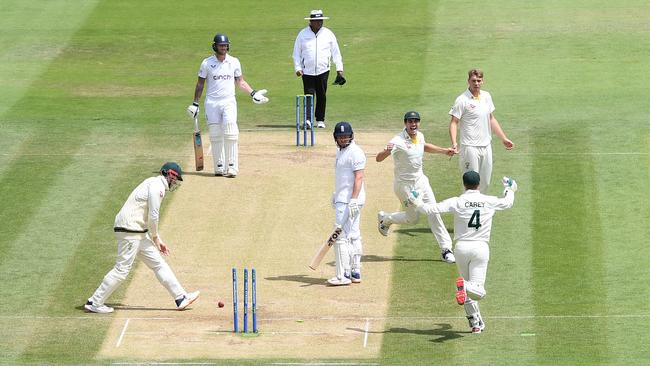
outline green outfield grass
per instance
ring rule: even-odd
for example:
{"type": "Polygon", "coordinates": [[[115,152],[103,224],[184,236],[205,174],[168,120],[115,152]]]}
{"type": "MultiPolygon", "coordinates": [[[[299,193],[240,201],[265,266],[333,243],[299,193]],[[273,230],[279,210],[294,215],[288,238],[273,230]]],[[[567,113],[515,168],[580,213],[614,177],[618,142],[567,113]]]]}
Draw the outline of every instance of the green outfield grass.
{"type": "MultiPolygon", "coordinates": [[[[649,361],[650,291],[644,284],[650,276],[647,221],[650,217],[646,186],[650,179],[650,129],[645,111],[650,42],[649,3],[640,0],[546,1],[391,1],[353,2],[338,0],[322,4],[342,48],[348,85],[328,91],[328,122],[351,120],[358,134],[374,130],[399,130],[405,110],[421,110],[427,141],[447,146],[447,113],[455,97],[466,87],[466,71],[474,66],[485,69],[485,89],[492,93],[499,122],[518,147],[510,153],[494,143],[494,183],[503,175],[515,176],[520,186],[514,209],[496,214],[487,284],[488,295],[481,305],[488,329],[478,337],[468,333],[462,310],[453,300],[455,267],[443,264],[425,224],[398,229],[388,324],[384,330],[381,356],[375,360],[327,360],[389,364],[577,365],[644,364],[649,361]]],[[[79,319],[80,307],[114,260],[115,243],[110,232],[112,221],[130,190],[167,160],[188,160],[190,124],[183,109],[191,102],[199,64],[210,52],[211,39],[217,31],[226,33],[252,87],[269,89],[270,104],[255,107],[244,93],[238,92],[241,129],[287,129],[287,144],[293,143],[294,97],[302,89],[290,63],[293,41],[312,5],[283,1],[223,1],[216,3],[193,1],[33,1],[4,0],[0,6],[0,218],[0,364],[106,364],[95,359],[110,321],[79,319]]],[[[425,166],[438,200],[461,193],[457,158],[429,157],[425,166]]],[[[231,360],[227,364],[255,364],[260,361],[231,360]]],[[[126,286],[112,298],[118,303],[126,286]]],[[[490,193],[501,194],[496,184],[490,193]]]]}

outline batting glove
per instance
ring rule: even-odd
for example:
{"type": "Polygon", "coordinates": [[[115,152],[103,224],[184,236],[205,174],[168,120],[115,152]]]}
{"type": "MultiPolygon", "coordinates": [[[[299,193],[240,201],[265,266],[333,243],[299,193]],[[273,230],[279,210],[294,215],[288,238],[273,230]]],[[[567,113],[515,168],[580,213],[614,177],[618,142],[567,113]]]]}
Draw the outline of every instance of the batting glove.
{"type": "Polygon", "coordinates": [[[193,102],[187,109],[187,111],[188,115],[192,118],[196,118],[198,116],[199,110],[199,105],[197,102],[193,102]]]}
{"type": "Polygon", "coordinates": [[[357,218],[356,217],[359,215],[360,211],[360,210],[357,199],[350,199],[350,201],[348,204],[349,215],[351,219],[357,218]]]}
{"type": "Polygon", "coordinates": [[[339,73],[336,77],[334,83],[333,81],[333,85],[339,85],[341,86],[345,84],[346,83],[346,79],[341,75],[339,73]]]}
{"type": "Polygon", "coordinates": [[[504,188],[509,189],[513,192],[516,192],[518,188],[516,181],[514,179],[507,177],[504,176],[502,179],[502,183],[504,187],[504,188]]]}
{"type": "Polygon", "coordinates": [[[262,89],[260,90],[253,90],[250,94],[252,98],[254,103],[259,104],[263,104],[268,102],[270,100],[265,96],[263,96],[267,93],[267,89],[262,89]]]}

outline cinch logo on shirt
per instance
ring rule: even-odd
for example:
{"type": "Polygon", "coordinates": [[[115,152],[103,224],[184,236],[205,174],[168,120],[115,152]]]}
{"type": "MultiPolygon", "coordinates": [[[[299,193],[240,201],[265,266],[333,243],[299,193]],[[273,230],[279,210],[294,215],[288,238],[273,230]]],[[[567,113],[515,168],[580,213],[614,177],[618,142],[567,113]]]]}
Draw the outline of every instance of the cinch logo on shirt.
{"type": "Polygon", "coordinates": [[[213,78],[213,80],[230,80],[232,76],[230,75],[214,75],[213,78]]]}

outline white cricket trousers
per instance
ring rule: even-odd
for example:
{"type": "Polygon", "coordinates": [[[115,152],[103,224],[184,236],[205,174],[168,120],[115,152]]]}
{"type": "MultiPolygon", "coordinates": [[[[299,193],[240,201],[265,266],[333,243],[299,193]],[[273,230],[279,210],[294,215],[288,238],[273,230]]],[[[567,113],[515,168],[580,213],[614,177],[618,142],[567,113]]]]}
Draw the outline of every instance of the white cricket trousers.
{"type": "Polygon", "coordinates": [[[348,203],[336,202],[335,205],[336,224],[342,226],[344,237],[335,243],[336,269],[336,275],[341,279],[344,273],[349,275],[350,271],[360,272],[362,252],[363,252],[360,228],[361,212],[364,206],[359,204],[360,213],[353,219],[349,219],[348,203]]]}
{"type": "Polygon", "coordinates": [[[148,236],[129,233],[115,232],[118,243],[117,257],[114,268],[109,271],[105,276],[102,282],[89,300],[96,305],[102,305],[127,277],[134,263],[136,256],[142,260],[155,274],[160,283],[165,287],[174,299],[186,294],[186,292],[177,279],[175,275],[158,250],[148,236]]]}
{"type": "Polygon", "coordinates": [[[234,173],[238,173],[238,140],[239,132],[237,122],[237,105],[235,97],[231,97],[220,99],[206,99],[205,104],[205,113],[209,131],[215,172],[224,172],[229,168],[234,170],[234,173]]]}
{"type": "MultiPolygon", "coordinates": [[[[425,204],[436,204],[435,196],[430,186],[428,178],[424,174],[415,181],[399,181],[397,179],[394,183],[394,192],[397,197],[405,208],[404,211],[390,213],[385,216],[388,223],[403,224],[416,224],[419,219],[419,213],[416,208],[408,203],[408,198],[413,189],[422,195],[422,199],[425,204]]],[[[441,250],[452,249],[452,240],[445,226],[440,214],[432,214],[427,217],[430,229],[436,239],[441,250]]]]}
{"type": "Polygon", "coordinates": [[[490,253],[488,243],[483,241],[464,241],[460,240],[456,244],[454,252],[457,266],[460,276],[465,279],[465,289],[468,296],[464,305],[467,316],[471,316],[480,315],[478,301],[486,295],[485,284],[490,253]]]}
{"type": "MultiPolygon", "coordinates": [[[[487,194],[490,185],[493,165],[492,162],[492,149],[491,145],[483,146],[475,146],[461,145],[459,153],[459,163],[461,175],[470,170],[479,173],[480,177],[480,184],[479,189],[482,194],[487,194]]],[[[465,189],[463,186],[463,192],[465,189]]]]}

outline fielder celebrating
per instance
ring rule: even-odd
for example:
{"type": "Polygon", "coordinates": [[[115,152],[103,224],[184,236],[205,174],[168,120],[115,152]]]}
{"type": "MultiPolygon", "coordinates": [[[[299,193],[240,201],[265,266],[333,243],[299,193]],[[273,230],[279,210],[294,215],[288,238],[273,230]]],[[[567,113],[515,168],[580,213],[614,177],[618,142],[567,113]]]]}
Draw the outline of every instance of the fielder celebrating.
{"type": "Polygon", "coordinates": [[[229,38],[223,34],[216,34],[212,47],[215,53],[202,61],[198,74],[198,79],[196,84],[193,103],[186,110],[193,119],[199,114],[199,101],[207,79],[207,88],[205,102],[205,116],[207,121],[212,149],[215,176],[223,176],[235,178],[239,171],[238,160],[238,145],[239,131],[237,123],[237,105],[235,95],[235,84],[248,93],[256,104],[263,104],[270,100],[265,96],[267,89],[253,90],[244,78],[240,61],[236,58],[228,54],[230,45],[229,38]]]}
{"type": "Polygon", "coordinates": [[[451,119],[449,126],[449,131],[452,147],[456,153],[460,154],[459,161],[461,173],[469,171],[477,171],[481,178],[481,193],[487,193],[491,182],[492,166],[492,155],[491,140],[493,131],[501,140],[507,150],[513,149],[515,145],[507,137],[493,113],[495,109],[490,93],[481,89],[483,82],[483,72],[479,69],[473,69],[468,72],[468,88],[464,93],[457,97],[450,111],[451,119]],[[461,142],[459,150],[457,142],[458,125],[461,129],[461,142]]]}
{"type": "MultiPolygon", "coordinates": [[[[458,304],[464,306],[469,325],[472,333],[480,333],[486,328],[480,312],[478,300],[482,299],[486,294],[485,283],[489,258],[489,242],[491,231],[492,219],[496,211],[511,208],[514,202],[514,193],[517,189],[517,182],[505,176],[502,181],[504,188],[503,198],[484,195],[479,190],[481,176],[476,171],[469,171],[463,174],[463,183],[466,190],[461,196],[447,199],[437,204],[437,211],[441,213],[454,213],[454,234],[456,242],[455,250],[458,270],[460,275],[456,281],[456,299],[458,304]]],[[[410,200],[421,211],[436,210],[436,205],[425,204],[415,196],[411,195],[410,200]]]]}
{"type": "Polygon", "coordinates": [[[147,178],[135,188],[115,218],[114,230],[118,245],[118,252],[115,266],[105,276],[102,282],[91,297],[87,301],[84,307],[87,311],[97,313],[110,313],[115,310],[104,303],[110,296],[127,277],[137,256],[154,272],[158,280],[167,290],[174,299],[178,310],[183,310],[195,301],[199,297],[200,291],[187,293],[181,285],[173,272],[162,256],[170,255],[169,247],[161,239],[158,227],[161,203],[167,191],[174,191],[183,179],[180,166],[173,162],[167,162],[161,167],[159,176],[147,178]]]}
{"type": "Polygon", "coordinates": [[[334,247],[336,260],[336,276],[327,281],[332,286],[348,285],[353,282],[361,283],[361,267],[362,245],[360,230],[360,212],[365,202],[364,171],[366,163],[365,153],[354,141],[352,126],[347,122],[340,122],[336,124],[333,134],[334,139],[338,147],[336,156],[335,169],[335,191],[332,198],[332,203],[335,209],[336,223],[343,228],[343,233],[335,243],[334,247]]]}
{"type": "MultiPolygon", "coordinates": [[[[405,207],[405,211],[386,213],[382,210],[378,214],[378,230],[384,236],[388,236],[390,224],[414,224],[418,222],[419,212],[407,201],[412,190],[419,193],[424,203],[435,203],[435,197],[427,177],[422,171],[423,157],[424,153],[437,153],[453,156],[454,152],[452,148],[444,148],[425,142],[424,135],[419,131],[420,123],[420,114],[414,110],[404,114],[404,130],[390,140],[385,149],[377,154],[376,161],[381,162],[392,155],[394,163],[394,191],[396,196],[405,207]]],[[[430,228],[440,246],[442,261],[454,264],[455,260],[452,250],[452,240],[439,214],[431,212],[427,216],[430,228]]]]}

